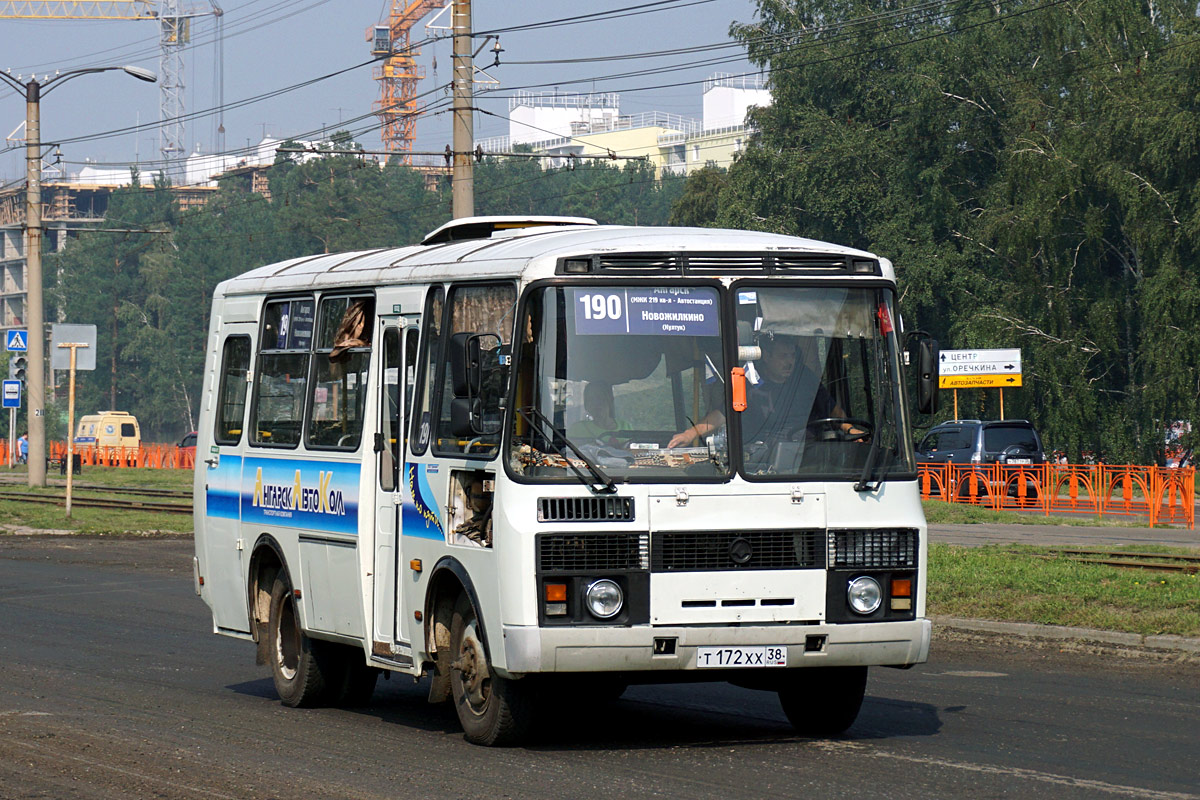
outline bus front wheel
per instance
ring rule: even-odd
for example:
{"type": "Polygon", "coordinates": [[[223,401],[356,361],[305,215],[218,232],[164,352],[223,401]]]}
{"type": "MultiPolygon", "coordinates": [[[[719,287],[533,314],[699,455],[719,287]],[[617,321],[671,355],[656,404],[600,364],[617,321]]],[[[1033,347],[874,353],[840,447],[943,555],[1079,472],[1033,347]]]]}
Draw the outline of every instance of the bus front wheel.
{"type": "Polygon", "coordinates": [[[532,701],[525,686],[520,682],[501,677],[492,670],[483,641],[481,624],[470,600],[464,595],[460,595],[455,606],[451,622],[451,689],[457,714],[469,742],[486,746],[516,744],[527,734],[533,712],[532,701]]]}
{"type": "Polygon", "coordinates": [[[864,666],[803,669],[778,691],[782,708],[796,731],[804,736],[829,736],[841,734],[853,724],[858,715],[864,698],[868,669],[864,666]]]}
{"type": "Polygon", "coordinates": [[[324,701],[330,689],[328,677],[329,665],[319,648],[324,643],[315,642],[302,632],[291,585],[286,579],[279,577],[274,582],[271,593],[268,632],[270,644],[270,661],[275,688],[283,704],[292,707],[301,707],[317,705],[324,701]]]}

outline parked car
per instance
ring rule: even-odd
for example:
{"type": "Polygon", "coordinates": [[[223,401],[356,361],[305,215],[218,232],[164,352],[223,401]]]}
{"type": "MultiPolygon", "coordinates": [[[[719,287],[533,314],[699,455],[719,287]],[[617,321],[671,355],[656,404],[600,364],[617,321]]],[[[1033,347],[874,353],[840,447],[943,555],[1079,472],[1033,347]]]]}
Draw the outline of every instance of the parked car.
{"type": "Polygon", "coordinates": [[[193,431],[188,433],[178,442],[177,447],[190,453],[194,458],[196,447],[197,437],[198,433],[193,431]]]}
{"type": "MultiPolygon", "coordinates": [[[[936,464],[946,463],[984,466],[996,463],[1007,465],[1039,465],[1047,461],[1041,438],[1030,421],[1024,420],[956,420],[937,425],[931,429],[916,447],[917,463],[936,464]]],[[[1029,478],[1026,487],[1026,497],[1036,497],[1038,486],[1029,478]]],[[[959,494],[965,494],[969,488],[965,479],[957,489],[959,494]]],[[[1017,487],[1013,484],[1008,486],[1007,493],[1015,496],[1017,487]]]]}

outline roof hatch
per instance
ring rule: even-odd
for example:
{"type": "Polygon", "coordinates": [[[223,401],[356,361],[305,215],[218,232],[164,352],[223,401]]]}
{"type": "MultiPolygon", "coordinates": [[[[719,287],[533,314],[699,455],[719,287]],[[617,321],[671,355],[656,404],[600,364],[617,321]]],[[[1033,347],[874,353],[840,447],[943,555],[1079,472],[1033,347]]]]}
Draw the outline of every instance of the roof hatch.
{"type": "Polygon", "coordinates": [[[469,217],[452,220],[429,233],[422,241],[422,245],[442,244],[448,242],[490,238],[496,232],[538,227],[557,226],[593,226],[598,224],[591,218],[552,216],[488,216],[484,217],[469,217]]]}

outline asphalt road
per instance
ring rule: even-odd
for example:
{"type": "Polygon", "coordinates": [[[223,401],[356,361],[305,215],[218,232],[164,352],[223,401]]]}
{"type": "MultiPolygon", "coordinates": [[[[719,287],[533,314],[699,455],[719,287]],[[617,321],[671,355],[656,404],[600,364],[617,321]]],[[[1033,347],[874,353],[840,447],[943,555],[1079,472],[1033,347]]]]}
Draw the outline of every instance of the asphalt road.
{"type": "Polygon", "coordinates": [[[0,798],[505,798],[643,797],[716,798],[825,796],[887,798],[1097,797],[1200,798],[1200,764],[1196,722],[1200,717],[1200,665],[1026,649],[1000,639],[985,645],[937,641],[930,662],[908,671],[872,670],[864,711],[846,736],[832,740],[802,739],[792,734],[773,696],[720,685],[634,687],[618,702],[593,708],[564,696],[537,742],[526,748],[486,749],[465,744],[451,709],[424,704],[424,685],[400,678],[382,684],[375,704],[366,710],[293,710],[279,705],[265,671],[254,666],[251,645],[211,635],[208,611],[191,590],[190,539],[152,541],[0,536],[0,798]]]}

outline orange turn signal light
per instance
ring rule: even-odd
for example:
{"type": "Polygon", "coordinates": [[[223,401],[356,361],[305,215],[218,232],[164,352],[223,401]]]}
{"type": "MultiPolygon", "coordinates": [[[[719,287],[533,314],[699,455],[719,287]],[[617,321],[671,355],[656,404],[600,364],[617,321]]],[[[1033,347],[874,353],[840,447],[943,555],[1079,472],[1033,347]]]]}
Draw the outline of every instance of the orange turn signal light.
{"type": "Polygon", "coordinates": [[[422,561],[419,559],[411,559],[410,562],[410,568],[412,571],[420,573],[422,570],[422,561]]]}
{"type": "Polygon", "coordinates": [[[566,584],[545,584],[545,598],[546,602],[552,602],[565,603],[567,598],[566,584]]]}
{"type": "Polygon", "coordinates": [[[892,597],[912,597],[912,579],[892,579],[891,592],[892,597]]]}

